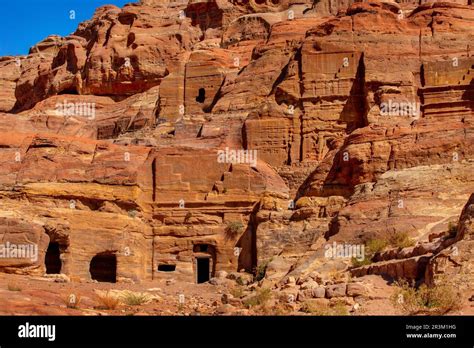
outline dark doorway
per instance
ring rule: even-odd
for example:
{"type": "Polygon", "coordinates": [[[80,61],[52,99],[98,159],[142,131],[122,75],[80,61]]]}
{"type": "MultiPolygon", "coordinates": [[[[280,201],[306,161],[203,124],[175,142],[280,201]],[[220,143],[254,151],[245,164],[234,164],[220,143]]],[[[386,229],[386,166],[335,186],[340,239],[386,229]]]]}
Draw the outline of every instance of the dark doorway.
{"type": "Polygon", "coordinates": [[[60,257],[60,250],[59,243],[55,242],[51,242],[48,247],[45,258],[46,273],[49,274],[58,274],[62,271],[61,270],[62,265],[60,257]]]}
{"type": "Polygon", "coordinates": [[[203,283],[209,281],[210,277],[210,258],[197,258],[197,283],[203,283]]]}
{"type": "Polygon", "coordinates": [[[96,255],[92,259],[90,265],[90,270],[91,278],[100,282],[109,282],[114,283],[116,282],[117,264],[116,255],[111,253],[104,253],[96,255]]]}
{"type": "Polygon", "coordinates": [[[200,88],[199,91],[197,98],[196,96],[196,101],[200,103],[204,103],[204,102],[206,98],[206,92],[204,88],[200,88]]]}

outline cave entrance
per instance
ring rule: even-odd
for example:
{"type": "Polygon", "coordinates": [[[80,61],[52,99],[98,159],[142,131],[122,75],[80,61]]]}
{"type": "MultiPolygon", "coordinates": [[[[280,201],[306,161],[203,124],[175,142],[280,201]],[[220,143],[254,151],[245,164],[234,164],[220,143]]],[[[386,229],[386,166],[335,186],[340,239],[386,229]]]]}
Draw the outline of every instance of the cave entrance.
{"type": "Polygon", "coordinates": [[[204,283],[210,280],[210,269],[211,271],[210,262],[210,257],[200,257],[196,259],[197,280],[197,284],[204,283]]]}
{"type": "Polygon", "coordinates": [[[91,278],[100,282],[109,282],[114,283],[116,282],[117,266],[117,259],[115,254],[106,252],[98,254],[92,258],[90,265],[90,270],[91,278]]]}
{"type": "Polygon", "coordinates": [[[62,264],[60,257],[60,248],[59,243],[55,242],[50,242],[46,253],[45,260],[46,274],[58,274],[61,272],[62,264]]]}
{"type": "Polygon", "coordinates": [[[176,265],[168,264],[160,264],[158,267],[158,271],[163,272],[174,272],[176,269],[176,265]]]}
{"type": "Polygon", "coordinates": [[[76,87],[69,87],[71,88],[67,88],[59,92],[58,95],[79,95],[79,93],[76,87]]]}
{"type": "Polygon", "coordinates": [[[204,88],[200,88],[198,94],[197,98],[196,96],[196,101],[200,103],[204,103],[204,102],[206,98],[206,92],[204,88]]]}

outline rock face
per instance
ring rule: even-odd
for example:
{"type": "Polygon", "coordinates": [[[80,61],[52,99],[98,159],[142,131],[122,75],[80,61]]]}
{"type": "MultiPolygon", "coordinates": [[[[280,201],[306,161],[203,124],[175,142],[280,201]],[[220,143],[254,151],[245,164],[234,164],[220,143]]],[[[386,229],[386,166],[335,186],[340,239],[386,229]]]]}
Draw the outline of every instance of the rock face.
{"type": "Polygon", "coordinates": [[[21,58],[5,57],[0,58],[0,89],[1,93],[0,112],[9,112],[14,106],[16,101],[15,94],[16,83],[20,76],[21,58]]]}
{"type": "Polygon", "coordinates": [[[471,217],[474,161],[474,61],[472,54],[474,7],[466,1],[417,3],[288,0],[210,1],[143,1],[123,7],[102,6],[69,37],[51,36],[32,47],[28,56],[0,58],[0,238],[10,248],[36,246],[36,257],[1,256],[0,271],[22,274],[64,273],[73,281],[134,281],[177,278],[191,282],[204,283],[220,273],[243,271],[258,273],[267,266],[266,282],[313,277],[296,295],[302,298],[360,297],[367,292],[363,284],[326,280],[334,272],[412,279],[434,285],[443,274],[460,284],[472,275],[471,217]],[[328,253],[332,245],[368,246],[374,239],[388,239],[404,232],[416,245],[391,248],[373,256],[373,264],[350,268],[350,259],[361,255],[328,253]],[[455,238],[448,231],[462,212],[455,238]]]}
{"type": "Polygon", "coordinates": [[[454,284],[462,289],[466,299],[472,298],[474,291],[474,259],[473,255],[474,249],[473,229],[474,203],[474,195],[472,195],[463,210],[458,225],[458,231],[454,239],[454,243],[450,247],[443,250],[432,258],[426,270],[426,278],[428,284],[436,284],[447,281],[454,284]]]}

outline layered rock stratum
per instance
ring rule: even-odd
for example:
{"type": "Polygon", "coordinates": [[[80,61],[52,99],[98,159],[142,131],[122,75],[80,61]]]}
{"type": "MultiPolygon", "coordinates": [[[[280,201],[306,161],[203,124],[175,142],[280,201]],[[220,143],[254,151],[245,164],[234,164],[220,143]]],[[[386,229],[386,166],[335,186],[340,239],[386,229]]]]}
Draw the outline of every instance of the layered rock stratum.
{"type": "Polygon", "coordinates": [[[366,279],[404,279],[431,286],[447,281],[460,290],[461,301],[468,301],[474,295],[472,230],[474,149],[474,8],[471,1],[428,2],[273,0],[143,1],[122,7],[104,6],[67,37],[51,36],[33,46],[25,57],[0,57],[0,239],[4,245],[37,245],[38,259],[0,257],[1,272],[31,276],[62,272],[75,283],[101,280],[131,283],[176,279],[190,284],[219,278],[218,273],[266,273],[258,284],[280,290],[292,300],[364,296],[366,279]],[[369,247],[374,241],[397,240],[398,235],[411,242],[404,245],[393,244],[371,256],[370,263],[356,264],[346,252],[328,257],[328,248],[369,247]]]}

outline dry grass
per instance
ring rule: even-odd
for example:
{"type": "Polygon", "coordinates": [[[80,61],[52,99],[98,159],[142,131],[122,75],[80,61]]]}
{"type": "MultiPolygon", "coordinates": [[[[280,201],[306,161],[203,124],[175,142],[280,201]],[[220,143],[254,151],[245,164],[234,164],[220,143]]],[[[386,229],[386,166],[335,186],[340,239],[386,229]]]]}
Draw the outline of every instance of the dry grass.
{"type": "Polygon", "coordinates": [[[286,303],[276,303],[270,310],[270,311],[269,315],[276,316],[282,316],[291,314],[294,310],[294,309],[290,304],[286,303]]]}
{"type": "Polygon", "coordinates": [[[236,286],[230,290],[230,294],[235,298],[242,298],[244,295],[244,291],[242,287],[238,286],[236,286]]]}
{"type": "Polygon", "coordinates": [[[266,305],[268,301],[272,298],[272,293],[270,289],[268,288],[261,288],[263,289],[259,289],[255,295],[249,298],[244,301],[244,305],[249,308],[251,307],[264,306],[266,305]]]}
{"type": "Polygon", "coordinates": [[[424,284],[417,288],[402,280],[395,285],[399,287],[392,296],[391,300],[395,307],[400,309],[405,313],[411,315],[427,314],[434,315],[440,315],[460,309],[461,306],[459,294],[449,285],[445,282],[440,285],[429,287],[424,284]]]}
{"type": "Polygon", "coordinates": [[[120,300],[125,304],[131,306],[139,306],[148,303],[152,300],[152,296],[148,294],[128,291],[124,291],[120,296],[120,300]]]}
{"type": "Polygon", "coordinates": [[[311,301],[306,301],[302,304],[301,311],[307,313],[317,316],[345,316],[349,314],[348,308],[342,301],[338,301],[333,304],[327,305],[319,303],[315,303],[311,301]]]}
{"type": "Polygon", "coordinates": [[[97,298],[100,304],[99,307],[101,309],[110,310],[114,310],[119,306],[121,302],[119,298],[108,291],[105,293],[97,293],[97,298]]]}
{"type": "Polygon", "coordinates": [[[344,282],[348,281],[348,275],[345,271],[341,271],[336,269],[334,269],[330,271],[327,276],[328,278],[329,279],[335,282],[344,282]]]}
{"type": "Polygon", "coordinates": [[[243,223],[239,221],[232,221],[227,223],[226,230],[225,229],[227,239],[234,239],[243,231],[244,227],[243,223]]]}

